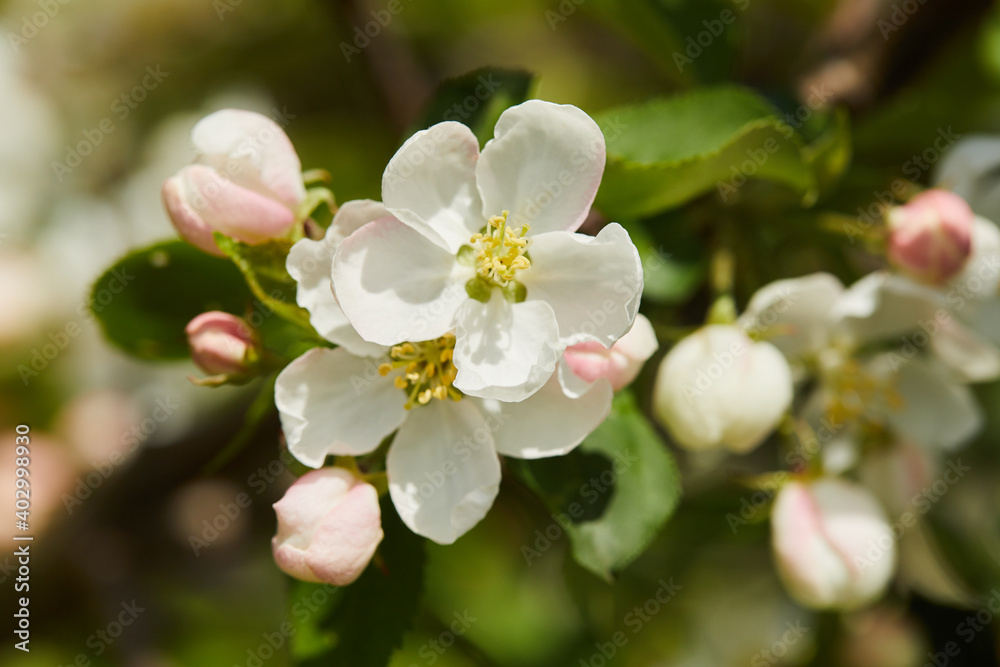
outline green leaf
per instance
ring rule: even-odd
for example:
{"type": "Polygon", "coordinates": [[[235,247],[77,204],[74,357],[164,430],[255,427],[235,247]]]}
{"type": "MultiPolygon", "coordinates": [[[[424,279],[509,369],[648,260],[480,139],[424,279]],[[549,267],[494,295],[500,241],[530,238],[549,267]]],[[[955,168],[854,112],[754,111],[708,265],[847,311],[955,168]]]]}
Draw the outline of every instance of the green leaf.
{"type": "Polygon", "coordinates": [[[149,360],[181,359],[189,355],[185,327],[190,320],[201,313],[215,309],[241,315],[250,299],[250,295],[240,274],[230,262],[207,254],[182,241],[167,241],[129,253],[117,262],[95,282],[90,295],[90,309],[110,342],[132,355],[149,360]]]}
{"type": "Polygon", "coordinates": [[[276,239],[257,244],[243,243],[215,231],[214,237],[218,246],[236,265],[242,273],[252,293],[261,304],[281,317],[294,323],[306,331],[313,331],[309,319],[309,313],[296,304],[296,281],[288,274],[285,264],[287,256],[294,242],[287,239],[276,239]]]}
{"type": "Polygon", "coordinates": [[[458,121],[470,127],[482,145],[493,136],[494,126],[503,110],[527,100],[534,80],[533,75],[526,71],[486,67],[475,70],[459,77],[447,80],[439,86],[422,118],[413,131],[424,129],[444,121],[458,121]]]}
{"type": "Polygon", "coordinates": [[[300,667],[326,667],[332,665],[349,665],[353,667],[383,667],[388,664],[395,649],[402,645],[404,633],[410,628],[422,595],[425,561],[424,540],[410,531],[399,518],[390,499],[386,495],[381,502],[384,538],[376,558],[356,582],[338,591],[333,601],[309,617],[301,633],[297,632],[293,649],[300,667]]]}
{"type": "Polygon", "coordinates": [[[803,140],[768,102],[751,91],[735,87],[718,87],[604,112],[596,118],[606,136],[608,155],[607,166],[597,200],[598,207],[613,218],[649,215],[682,205],[694,198],[714,190],[723,195],[738,189],[746,175],[787,186],[808,201],[815,197],[815,176],[805,160],[803,140]]]}
{"type": "Polygon", "coordinates": [[[665,304],[676,304],[686,302],[707,278],[707,262],[703,256],[705,243],[700,239],[694,240],[685,237],[684,232],[689,228],[680,226],[673,227],[669,243],[660,243],[641,225],[623,223],[638,251],[642,263],[644,280],[643,299],[665,304]]]}
{"type": "Polygon", "coordinates": [[[673,513],[678,503],[681,489],[678,471],[672,456],[639,409],[631,393],[625,392],[616,396],[611,416],[585,440],[563,468],[561,475],[557,475],[548,461],[523,462],[513,468],[569,526],[564,526],[570,538],[573,558],[582,566],[607,581],[643,552],[673,513]],[[605,461],[595,468],[595,454],[605,461]],[[607,486],[610,479],[614,490],[607,486]]]}

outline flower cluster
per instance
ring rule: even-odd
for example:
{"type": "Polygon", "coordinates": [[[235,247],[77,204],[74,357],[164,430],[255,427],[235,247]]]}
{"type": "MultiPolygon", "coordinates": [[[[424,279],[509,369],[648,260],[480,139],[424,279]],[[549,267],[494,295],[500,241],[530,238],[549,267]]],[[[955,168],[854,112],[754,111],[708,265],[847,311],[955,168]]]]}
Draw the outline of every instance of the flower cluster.
{"type": "MultiPolygon", "coordinates": [[[[402,521],[415,532],[445,545],[453,542],[481,520],[494,502],[501,480],[501,456],[532,459],[562,455],[572,450],[609,415],[614,390],[629,384],[658,345],[650,323],[637,313],[644,278],[638,253],[624,228],[612,222],[593,237],[575,232],[588,215],[605,166],[604,138],[595,121],[577,108],[533,100],[507,110],[498,119],[494,138],[482,149],[469,127],[455,122],[440,123],[409,138],[390,161],[383,176],[382,201],[356,200],[342,204],[321,238],[300,238],[287,255],[287,270],[297,283],[297,303],[308,312],[313,329],[335,347],[318,346],[289,363],[276,379],[275,397],[289,451],[303,464],[320,470],[302,477],[276,507],[280,529],[274,543],[276,562],[295,577],[341,584],[355,579],[380,542],[378,495],[366,480],[385,487],[402,521]],[[330,457],[350,458],[352,470],[323,467],[330,457]]],[[[204,119],[193,132],[200,159],[164,185],[164,200],[181,235],[208,252],[218,252],[212,230],[252,243],[288,234],[303,218],[304,191],[297,158],[283,133],[258,151],[247,136],[271,125],[242,112],[223,111],[204,119]]],[[[206,313],[188,326],[194,358],[208,373],[238,375],[251,363],[255,342],[231,321],[206,313]]]]}
{"type": "MultiPolygon", "coordinates": [[[[333,206],[332,199],[306,187],[292,144],[273,122],[245,112],[223,111],[204,119],[193,131],[199,159],[164,185],[164,201],[181,236],[211,254],[222,253],[219,233],[251,245],[283,241],[285,266],[320,344],[278,366],[274,397],[289,452],[313,471],[300,478],[275,507],[280,525],[272,546],[278,566],[299,579],[345,584],[357,579],[382,542],[380,495],[387,495],[408,528],[440,544],[451,544],[484,518],[499,493],[503,457],[533,459],[568,454],[609,415],[614,393],[630,384],[659,346],[652,323],[637,312],[644,281],[639,253],[623,226],[609,222],[591,236],[577,232],[591,210],[605,166],[605,140],[595,121],[575,107],[532,100],[505,110],[483,149],[469,127],[445,121],[410,137],[383,171],[381,201],[356,200],[333,206]],[[312,219],[321,200],[335,213],[325,229],[312,219]]],[[[738,314],[731,276],[714,281],[715,299],[703,326],[675,340],[656,373],[651,410],[677,445],[714,462],[720,453],[746,455],[770,440],[781,443],[786,471],[766,471],[752,481],[782,479],[771,508],[772,544],[777,571],[792,596],[806,607],[852,610],[882,596],[906,553],[930,548],[918,520],[910,537],[886,513],[905,510],[907,494],[931,476],[942,458],[979,432],[983,417],[969,385],[1000,377],[995,321],[1000,309],[1000,230],[955,192],[940,188],[926,191],[887,212],[872,244],[884,255],[883,267],[847,286],[829,272],[777,280],[755,291],[738,314]]],[[[201,384],[240,383],[270,365],[256,331],[236,315],[212,311],[196,317],[187,328],[193,360],[210,375],[201,384]]]]}

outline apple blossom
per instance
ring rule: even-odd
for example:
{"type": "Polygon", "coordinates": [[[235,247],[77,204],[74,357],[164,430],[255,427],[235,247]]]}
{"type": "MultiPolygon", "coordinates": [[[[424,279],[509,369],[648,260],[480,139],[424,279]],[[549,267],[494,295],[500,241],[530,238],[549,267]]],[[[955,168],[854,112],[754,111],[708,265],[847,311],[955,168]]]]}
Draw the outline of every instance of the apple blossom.
{"type": "Polygon", "coordinates": [[[276,122],[257,113],[226,108],[202,119],[192,130],[192,141],[198,154],[196,163],[184,168],[163,184],[162,197],[168,214],[181,237],[205,251],[217,255],[223,254],[214,241],[213,232],[217,231],[243,242],[256,243],[285,235],[297,221],[298,208],[307,197],[301,174],[301,163],[288,137],[276,122]]]}
{"type": "Polygon", "coordinates": [[[735,452],[747,452],[760,444],[777,425],[790,406],[793,393],[792,375],[786,360],[776,348],[767,342],[755,342],[735,325],[712,324],[704,327],[682,340],[670,350],[659,368],[654,393],[654,412],[679,444],[689,449],[700,450],[724,447],[735,452]]]}
{"type": "Polygon", "coordinates": [[[364,226],[341,243],[333,262],[333,288],[345,315],[364,340],[383,345],[435,339],[454,331],[455,387],[466,395],[519,402],[547,383],[567,346],[590,340],[609,347],[632,327],[642,289],[642,269],[637,251],[624,228],[612,222],[595,237],[573,233],[587,217],[605,166],[605,142],[599,126],[578,108],[531,100],[502,112],[493,138],[480,153],[478,140],[468,127],[456,122],[440,123],[411,137],[389,162],[383,177],[383,202],[389,215],[364,226]]]}
{"type": "Polygon", "coordinates": [[[444,545],[453,542],[486,515],[500,487],[499,454],[528,459],[567,454],[609,414],[613,392],[607,378],[588,382],[574,375],[564,361],[541,389],[524,402],[510,403],[467,396],[456,387],[455,336],[451,331],[435,339],[386,347],[363,341],[349,324],[333,291],[330,276],[330,261],[346,238],[373,220],[384,219],[386,209],[376,202],[361,200],[344,203],[321,241],[302,239],[293,246],[286,263],[290,274],[298,281],[297,302],[309,311],[314,328],[341,349],[315,348],[292,362],[277,377],[275,399],[290,452],[305,465],[320,467],[328,455],[359,456],[375,450],[385,438],[397,431],[386,460],[390,495],[403,522],[416,532],[444,545]]]}
{"type": "Polygon", "coordinates": [[[641,314],[637,314],[632,328],[609,349],[597,341],[587,341],[568,347],[564,354],[565,361],[574,374],[587,381],[594,381],[602,377],[607,378],[615,391],[623,389],[635,379],[643,365],[658,348],[658,343],[652,325],[646,317],[641,314]]]}
{"type": "Polygon", "coordinates": [[[185,329],[193,361],[203,370],[212,375],[238,376],[247,373],[255,366],[259,358],[260,346],[257,334],[243,319],[231,314],[219,311],[211,311],[197,316],[189,322],[185,329]]]}
{"type": "Polygon", "coordinates": [[[982,425],[982,415],[967,382],[988,380],[1000,374],[1000,351],[946,310],[944,297],[936,290],[887,272],[874,272],[846,289],[835,277],[822,273],[770,283],[754,294],[740,320],[741,326],[758,330],[800,368],[814,369],[820,381],[812,396],[807,399],[804,414],[811,425],[835,431],[834,436],[853,437],[852,433],[862,426],[889,429],[912,442],[938,449],[952,449],[973,436],[982,425]],[[863,352],[868,345],[895,341],[896,345],[880,352],[863,352]]]}
{"type": "Polygon", "coordinates": [[[839,479],[828,478],[808,482],[792,481],[778,492],[772,511],[772,546],[779,574],[792,597],[805,606],[817,609],[855,609],[877,599],[888,585],[896,567],[896,544],[885,512],[871,494],[862,487],[839,479]]]}
{"type": "Polygon", "coordinates": [[[278,521],[277,533],[272,541],[273,558],[280,568],[288,574],[303,581],[322,582],[340,586],[350,584],[360,576],[370,561],[383,537],[378,492],[374,487],[355,478],[350,471],[340,468],[322,468],[307,473],[296,481],[274,506],[278,521]]]}
{"type": "Polygon", "coordinates": [[[936,285],[941,284],[959,273],[964,266],[971,252],[971,239],[975,216],[968,204],[960,197],[943,189],[932,189],[919,194],[905,205],[891,209],[887,215],[889,229],[888,250],[889,259],[903,272],[923,282],[936,285]]]}

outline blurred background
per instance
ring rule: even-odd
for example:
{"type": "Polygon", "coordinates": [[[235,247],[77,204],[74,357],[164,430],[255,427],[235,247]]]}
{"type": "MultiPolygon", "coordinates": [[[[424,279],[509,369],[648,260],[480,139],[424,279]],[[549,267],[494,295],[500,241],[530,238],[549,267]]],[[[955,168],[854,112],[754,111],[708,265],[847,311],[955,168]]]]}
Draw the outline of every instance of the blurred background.
{"type": "MultiPolygon", "coordinates": [[[[269,549],[276,522],[271,507],[293,479],[290,460],[281,455],[277,417],[268,413],[239,456],[212,471],[209,465],[238,432],[257,387],[206,389],[188,383],[194,365],[138,362],[105,344],[86,306],[90,286],[107,265],[128,250],[174,236],[158,195],[161,182],[191,160],[190,129],[206,113],[226,106],[255,110],[280,120],[308,169],[326,168],[338,201],[379,196],[381,171],[444,80],[487,66],[529,71],[535,97],[577,105],[590,113],[711,84],[734,82],[754,87],[782,110],[841,107],[850,116],[854,157],[831,207],[849,216],[902,174],[903,165],[933,142],[938,132],[1000,132],[1000,11],[986,0],[149,0],[0,0],[0,313],[0,489],[13,489],[14,426],[28,424],[32,437],[31,654],[13,650],[10,634],[0,649],[4,666],[119,665],[142,667],[217,667],[291,664],[284,623],[318,602],[274,568],[269,549]]],[[[507,475],[497,504],[484,522],[451,548],[428,544],[427,581],[421,609],[391,665],[634,666],[835,665],[874,667],[999,664],[993,613],[976,601],[1000,595],[1000,419],[1000,391],[981,388],[988,426],[962,457],[974,469],[932,509],[940,532],[904,564],[893,594],[871,610],[842,616],[809,613],[793,604],[779,586],[768,551],[766,512],[714,462],[681,456],[684,499],[662,536],[612,585],[584,571],[567,557],[568,543],[539,501],[507,475]],[[934,658],[950,640],[963,644],[960,656],[934,658]],[[982,624],[966,644],[962,623],[982,624]]],[[[649,239],[668,259],[647,309],[695,323],[704,311],[704,295],[677,285],[700,283],[706,259],[696,228],[649,239]]],[[[742,298],[768,279],[828,268],[847,279],[860,274],[864,260],[816,249],[815,229],[784,233],[781,248],[765,244],[773,232],[761,224],[751,230],[772,252],[750,263],[742,298]]],[[[14,597],[15,561],[4,546],[0,577],[5,599],[14,597]]],[[[648,395],[652,362],[639,380],[640,395],[648,395]]]]}

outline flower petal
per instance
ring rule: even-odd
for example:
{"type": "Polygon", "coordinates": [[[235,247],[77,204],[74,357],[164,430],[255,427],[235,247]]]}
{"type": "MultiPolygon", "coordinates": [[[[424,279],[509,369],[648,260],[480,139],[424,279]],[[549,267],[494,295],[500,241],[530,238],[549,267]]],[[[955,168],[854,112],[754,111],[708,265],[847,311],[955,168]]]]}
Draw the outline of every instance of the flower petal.
{"type": "Polygon", "coordinates": [[[554,232],[534,237],[528,251],[531,257],[532,266],[518,275],[527,290],[527,303],[543,301],[551,306],[556,315],[562,346],[568,346],[588,340],[597,341],[609,348],[631,328],[637,312],[643,286],[643,274],[638,252],[625,229],[615,222],[604,227],[596,237],[563,232],[554,232]]]}
{"type": "MultiPolygon", "coordinates": [[[[164,197],[168,209],[177,225],[172,204],[175,197],[179,197],[190,211],[182,220],[186,221],[188,214],[204,222],[204,227],[198,227],[210,238],[213,230],[247,243],[257,243],[282,235],[291,227],[295,220],[294,212],[283,204],[221,177],[210,168],[200,165],[191,165],[181,170],[172,180],[177,184],[169,187],[165,186],[164,197]]],[[[178,225],[178,230],[186,238],[185,230],[178,225]]],[[[201,242],[188,238],[192,242],[201,247],[201,242]]]]}
{"type": "Polygon", "coordinates": [[[290,452],[301,462],[312,467],[320,467],[327,455],[361,455],[374,450],[384,438],[401,425],[407,417],[405,393],[393,385],[394,375],[380,377],[377,360],[357,357],[342,349],[334,350],[315,348],[293,361],[278,376],[275,388],[275,401],[290,452]]]}
{"type": "Polygon", "coordinates": [[[461,304],[468,300],[464,285],[474,274],[473,269],[459,264],[454,256],[433,243],[412,228],[393,218],[384,218],[364,226],[342,242],[334,258],[333,283],[337,300],[347,317],[364,340],[383,345],[391,345],[406,341],[424,341],[439,337],[452,329],[454,317],[461,304]]]}
{"type": "Polygon", "coordinates": [[[747,334],[753,336],[760,335],[790,357],[818,353],[828,344],[830,332],[829,313],[845,289],[835,276],[825,273],[815,273],[797,278],[780,280],[770,283],[754,293],[738,323],[747,334]]]}
{"type": "Polygon", "coordinates": [[[538,100],[530,100],[503,111],[496,125],[494,138],[487,143],[477,166],[477,181],[483,204],[483,214],[486,218],[510,210],[509,223],[517,227],[527,222],[535,232],[575,231],[587,216],[601,181],[606,159],[605,139],[599,127],[585,112],[571,105],[559,105],[538,100]]]}
{"type": "Polygon", "coordinates": [[[345,238],[368,222],[390,215],[380,203],[369,200],[356,200],[345,203],[340,207],[323,240],[302,239],[291,248],[286,263],[287,270],[297,283],[296,301],[299,305],[309,311],[311,324],[321,336],[359,356],[378,356],[385,352],[385,347],[364,341],[351,324],[337,302],[333,291],[331,276],[334,253],[345,238]]]}
{"type": "Polygon", "coordinates": [[[975,436],[983,426],[983,415],[974,395],[968,387],[953,380],[948,369],[918,358],[905,361],[897,354],[874,357],[869,366],[874,372],[884,377],[897,372],[895,387],[899,397],[898,406],[884,407],[885,417],[893,428],[907,440],[935,451],[955,449],[975,436]]]}
{"type": "Polygon", "coordinates": [[[350,584],[358,578],[368,565],[383,537],[378,491],[370,484],[356,484],[338,504],[327,512],[319,524],[306,555],[306,562],[311,570],[321,581],[341,586],[350,584]]]}
{"type": "Polygon", "coordinates": [[[390,161],[383,175],[382,190],[384,203],[394,216],[454,255],[462,244],[468,244],[470,236],[485,225],[480,198],[475,181],[475,166],[479,158],[479,143],[472,131],[464,124],[448,121],[418,132],[405,142],[390,161]]]}
{"type": "Polygon", "coordinates": [[[949,367],[959,373],[961,379],[967,382],[986,382],[1000,377],[1000,349],[993,343],[962,323],[956,317],[950,317],[942,321],[936,321],[937,329],[926,332],[930,340],[933,351],[949,367]]]}
{"type": "Polygon", "coordinates": [[[523,400],[542,387],[554,372],[562,351],[558,344],[558,332],[556,319],[551,307],[543,301],[527,301],[516,304],[509,304],[498,290],[493,290],[489,303],[468,299],[456,315],[456,343],[454,353],[454,362],[458,372],[453,385],[463,392],[473,396],[514,402],[523,400]]]}
{"type": "Polygon", "coordinates": [[[196,124],[192,131],[192,141],[201,155],[200,162],[214,167],[221,175],[242,186],[268,196],[274,196],[293,209],[305,199],[306,193],[301,174],[301,163],[290,140],[278,124],[266,116],[245,110],[225,109],[208,115],[196,124]]]}
{"type": "Polygon", "coordinates": [[[832,317],[843,322],[857,343],[862,343],[892,338],[903,335],[917,328],[921,322],[934,319],[944,305],[942,294],[901,275],[880,271],[867,275],[850,286],[831,313],[832,317]]]}
{"type": "Polygon", "coordinates": [[[992,222],[981,217],[976,217],[973,227],[971,253],[962,272],[948,284],[953,288],[949,294],[952,299],[985,299],[997,297],[1000,286],[1000,229],[992,222]]]}
{"type": "Polygon", "coordinates": [[[501,470],[491,434],[496,426],[479,411],[471,401],[432,400],[428,405],[415,407],[393,442],[386,461],[390,495],[401,518],[413,531],[440,544],[451,544],[478,523],[490,509],[499,489],[501,470]]]}
{"type": "Polygon", "coordinates": [[[613,398],[613,391],[609,380],[602,378],[593,383],[580,398],[569,397],[563,392],[557,373],[553,375],[541,389],[525,400],[512,403],[489,400],[483,400],[483,408],[486,413],[494,416],[500,426],[493,434],[497,452],[503,455],[526,459],[532,459],[563,455],[572,450],[600,425],[610,412],[613,398]]]}

